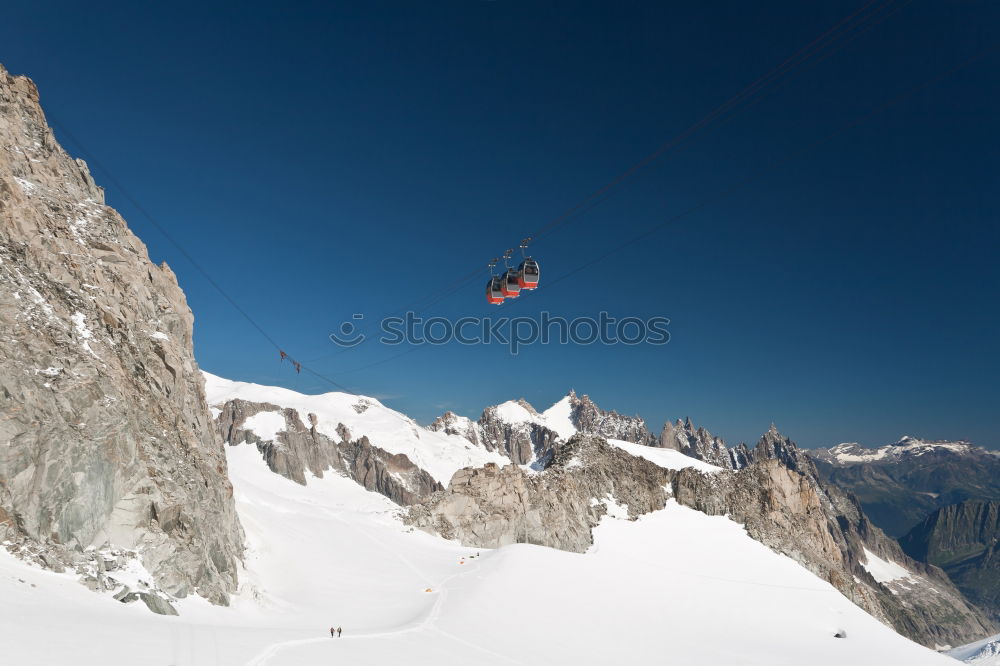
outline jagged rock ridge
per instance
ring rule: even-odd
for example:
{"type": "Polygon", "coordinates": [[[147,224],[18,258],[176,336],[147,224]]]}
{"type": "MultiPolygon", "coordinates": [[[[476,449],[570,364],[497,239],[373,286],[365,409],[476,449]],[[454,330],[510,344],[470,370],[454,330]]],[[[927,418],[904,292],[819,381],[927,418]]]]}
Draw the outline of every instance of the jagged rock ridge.
{"type": "Polygon", "coordinates": [[[660,447],[674,449],[688,456],[728,469],[738,469],[749,463],[746,459],[736,457],[735,451],[730,451],[723,440],[714,436],[702,427],[695,427],[689,418],[683,420],[679,419],[674,423],[668,421],[664,425],[656,445],[660,447]]]}
{"type": "Polygon", "coordinates": [[[391,454],[372,444],[366,435],[353,440],[349,431],[342,423],[338,429],[341,437],[336,441],[317,430],[315,414],[308,414],[306,418],[311,425],[306,426],[298,410],[233,398],[221,405],[215,422],[221,438],[230,445],[255,444],[271,470],[303,485],[307,483],[306,472],[321,479],[328,470],[347,476],[366,488],[384,495],[400,505],[409,505],[442,488],[441,484],[402,454],[391,454]],[[282,420],[283,426],[272,438],[265,439],[246,425],[249,419],[262,413],[273,414],[282,420]]]}
{"type": "Polygon", "coordinates": [[[212,429],[200,374],[191,349],[193,316],[169,266],[152,264],[143,243],[133,235],[117,212],[108,206],[83,161],[71,158],[58,144],[41,111],[37,89],[28,78],[12,76],[0,66],[0,378],[0,536],[15,551],[57,568],[73,566],[82,571],[93,568],[100,549],[114,547],[135,551],[162,590],[179,598],[194,593],[223,604],[237,585],[237,567],[242,555],[242,532],[235,513],[222,445],[212,429]]]}
{"type": "Polygon", "coordinates": [[[578,432],[647,445],[655,442],[643,419],[637,416],[624,416],[613,410],[609,411],[602,410],[586,395],[579,396],[572,390],[545,412],[539,412],[523,398],[487,408],[476,422],[448,411],[439,417],[428,427],[432,430],[462,436],[477,445],[501,453],[516,464],[533,466],[540,469],[550,460],[557,447],[578,432]]]}
{"type": "Polygon", "coordinates": [[[578,397],[572,389],[566,398],[570,409],[570,420],[578,432],[646,445],[654,445],[655,437],[650,433],[644,420],[638,416],[625,416],[613,410],[607,411],[601,409],[586,395],[578,397]]]}

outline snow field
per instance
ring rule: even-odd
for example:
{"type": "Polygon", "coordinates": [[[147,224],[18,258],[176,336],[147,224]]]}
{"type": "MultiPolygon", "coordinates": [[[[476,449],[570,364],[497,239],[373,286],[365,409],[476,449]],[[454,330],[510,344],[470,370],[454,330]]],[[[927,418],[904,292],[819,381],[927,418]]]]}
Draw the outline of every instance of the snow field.
{"type": "Polygon", "coordinates": [[[31,664],[200,666],[234,664],[311,666],[315,664],[582,664],[635,663],[888,666],[956,663],[895,634],[800,566],[749,538],[738,524],[671,504],[634,522],[607,517],[595,531],[595,546],[585,556],[522,544],[481,552],[406,528],[397,517],[398,506],[336,474],[301,486],[270,472],[254,446],[226,447],[238,511],[246,531],[248,550],[240,591],[229,608],[214,607],[195,597],[178,602],[179,617],[154,616],[139,603],[124,605],[87,590],[70,576],[34,569],[5,554],[0,558],[0,623],[5,633],[5,662],[31,664]],[[343,626],[343,638],[330,639],[329,626],[343,626]],[[846,640],[832,638],[839,629],[849,632],[846,640]]]}

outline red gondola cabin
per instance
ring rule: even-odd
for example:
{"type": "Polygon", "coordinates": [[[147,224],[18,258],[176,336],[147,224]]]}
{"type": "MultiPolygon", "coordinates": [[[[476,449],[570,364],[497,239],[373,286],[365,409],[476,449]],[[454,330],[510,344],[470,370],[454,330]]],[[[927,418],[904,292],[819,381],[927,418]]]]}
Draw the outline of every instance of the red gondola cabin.
{"type": "Polygon", "coordinates": [[[501,278],[495,276],[490,278],[486,286],[486,293],[487,301],[491,304],[502,304],[504,300],[504,296],[502,288],[501,278]]]}
{"type": "Polygon", "coordinates": [[[501,285],[502,293],[505,298],[518,298],[520,290],[520,280],[518,271],[511,269],[507,269],[501,277],[501,285]]]}
{"type": "Polygon", "coordinates": [[[518,272],[519,286],[523,289],[531,290],[537,288],[539,280],[540,272],[538,263],[533,258],[526,258],[520,265],[518,272]]]}

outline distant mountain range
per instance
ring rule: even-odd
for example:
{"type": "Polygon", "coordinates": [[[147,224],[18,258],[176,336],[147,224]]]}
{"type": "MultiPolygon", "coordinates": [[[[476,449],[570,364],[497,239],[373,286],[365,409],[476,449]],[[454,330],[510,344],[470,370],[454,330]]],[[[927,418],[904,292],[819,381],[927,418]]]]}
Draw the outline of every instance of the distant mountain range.
{"type": "Polygon", "coordinates": [[[964,441],[931,441],[905,436],[895,443],[871,450],[852,443],[840,444],[831,448],[809,450],[808,454],[814,459],[821,477],[856,495],[870,519],[892,537],[902,537],[937,509],[969,500],[1000,500],[1000,452],[988,450],[964,441]]]}

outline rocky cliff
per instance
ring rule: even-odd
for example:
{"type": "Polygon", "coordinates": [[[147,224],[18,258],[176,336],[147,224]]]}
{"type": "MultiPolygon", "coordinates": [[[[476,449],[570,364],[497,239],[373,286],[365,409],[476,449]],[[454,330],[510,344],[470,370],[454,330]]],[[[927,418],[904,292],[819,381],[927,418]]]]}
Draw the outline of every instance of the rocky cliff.
{"type": "Polygon", "coordinates": [[[407,519],[410,524],[471,546],[493,548],[512,543],[531,543],[576,552],[585,552],[593,542],[591,530],[608,511],[609,505],[626,505],[629,516],[635,517],[664,507],[669,496],[665,489],[671,473],[647,460],[630,455],[595,436],[578,435],[557,450],[543,473],[535,474],[513,464],[502,467],[491,465],[476,469],[468,468],[456,472],[446,491],[436,493],[422,503],[411,507],[407,519]]]}
{"type": "Polygon", "coordinates": [[[271,470],[305,486],[308,474],[321,478],[329,471],[347,476],[366,488],[384,495],[400,505],[409,505],[443,488],[426,471],[418,467],[404,454],[391,454],[372,444],[366,436],[351,440],[351,432],[342,424],[338,427],[339,439],[335,440],[318,431],[316,414],[306,414],[305,422],[296,409],[238,399],[232,399],[217,407],[219,411],[215,424],[221,438],[230,445],[250,444],[256,446],[271,470]],[[248,420],[261,415],[273,417],[280,423],[271,426],[271,433],[265,438],[248,426],[248,420]]]}
{"type": "Polygon", "coordinates": [[[689,418],[683,420],[679,419],[674,423],[666,422],[656,443],[658,447],[674,449],[689,456],[723,468],[736,469],[746,465],[748,461],[735,459],[723,440],[714,436],[702,427],[695,427],[689,418]]]}
{"type": "Polygon", "coordinates": [[[487,407],[483,412],[477,424],[476,433],[472,435],[487,450],[499,452],[518,465],[544,464],[551,456],[560,439],[559,433],[547,426],[543,417],[524,399],[509,403],[520,409],[524,416],[520,418],[510,418],[510,409],[504,409],[504,405],[487,407]]]}
{"type": "Polygon", "coordinates": [[[656,439],[649,431],[645,422],[640,416],[628,416],[620,414],[614,410],[606,411],[599,408],[587,395],[579,396],[572,389],[565,399],[568,403],[570,412],[569,419],[578,432],[596,435],[606,438],[626,441],[646,445],[653,445],[656,439]]]}
{"type": "Polygon", "coordinates": [[[913,558],[941,567],[961,591],[972,601],[992,614],[995,619],[1000,620],[1000,502],[969,501],[939,509],[929,516],[900,540],[901,547],[913,558]]]}
{"type": "Polygon", "coordinates": [[[203,381],[192,354],[192,314],[169,266],[152,264],[143,243],[133,235],[117,212],[108,206],[83,161],[73,159],[60,147],[45,120],[34,83],[0,68],[0,537],[11,549],[58,568],[71,564],[80,570],[105,571],[98,550],[124,549],[138,555],[161,589],[178,598],[194,593],[223,604],[237,584],[237,568],[242,552],[242,532],[236,516],[221,442],[214,432],[204,398],[203,381]]]}

